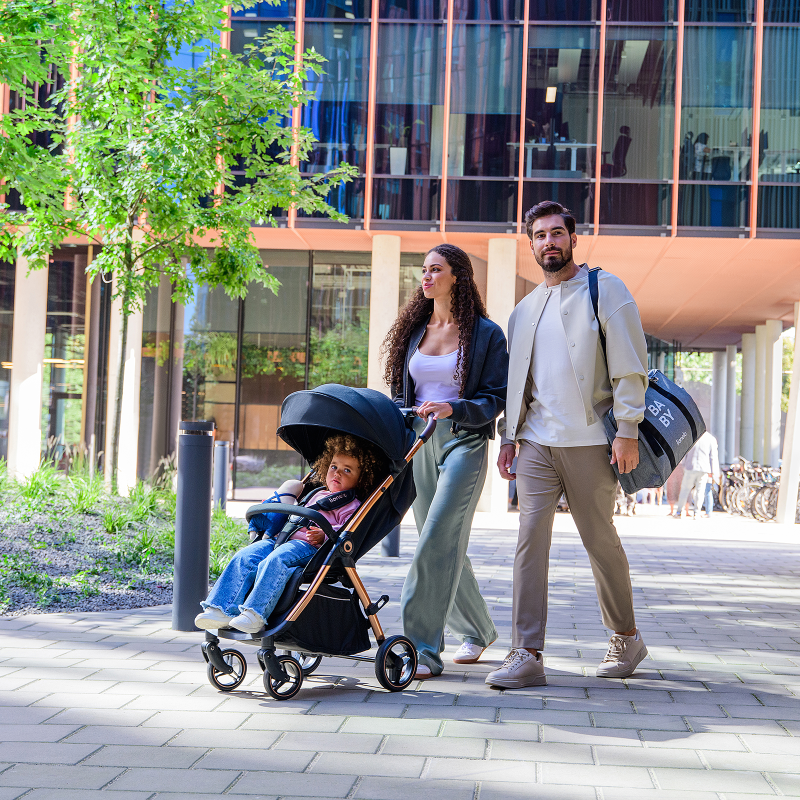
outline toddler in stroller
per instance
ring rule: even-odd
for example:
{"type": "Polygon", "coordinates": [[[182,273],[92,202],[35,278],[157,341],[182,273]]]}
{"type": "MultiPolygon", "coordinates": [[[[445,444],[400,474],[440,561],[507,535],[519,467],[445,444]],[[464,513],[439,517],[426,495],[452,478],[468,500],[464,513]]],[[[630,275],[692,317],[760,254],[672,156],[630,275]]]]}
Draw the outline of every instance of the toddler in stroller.
{"type": "MultiPolygon", "coordinates": [[[[322,529],[300,516],[289,516],[278,543],[278,534],[268,517],[277,517],[279,522],[287,516],[260,514],[250,519],[251,530],[262,528],[263,537],[236,553],[218,579],[206,600],[201,603],[204,609],[194,620],[200,629],[213,630],[228,627],[252,634],[263,629],[294,569],[306,565],[325,541],[326,536],[322,529]]],[[[312,467],[317,480],[324,481],[325,487],[307,496],[302,505],[318,511],[329,521],[334,532],[338,532],[372,490],[378,473],[379,457],[369,445],[349,435],[333,435],[326,440],[322,454],[312,467]]],[[[297,499],[305,486],[301,481],[285,483],[277,497],[290,493],[297,499]]]]}

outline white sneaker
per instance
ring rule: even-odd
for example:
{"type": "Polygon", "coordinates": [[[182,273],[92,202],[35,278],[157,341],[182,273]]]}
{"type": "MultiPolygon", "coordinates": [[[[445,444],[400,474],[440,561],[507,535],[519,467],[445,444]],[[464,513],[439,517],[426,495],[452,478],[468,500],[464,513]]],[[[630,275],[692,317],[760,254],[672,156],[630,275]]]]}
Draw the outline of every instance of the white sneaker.
{"type": "Polygon", "coordinates": [[[452,662],[459,664],[472,664],[477,662],[486,648],[470,642],[464,642],[452,658],[452,662]]]}
{"type": "Polygon", "coordinates": [[[243,632],[253,634],[257,633],[265,628],[264,620],[255,612],[250,609],[244,609],[239,615],[230,621],[230,627],[234,628],[243,632]]]}
{"type": "Polygon", "coordinates": [[[611,637],[606,655],[596,671],[597,677],[613,677],[622,678],[631,676],[638,664],[649,654],[638,629],[634,636],[615,634],[611,637]]]}
{"type": "Polygon", "coordinates": [[[219,609],[211,607],[197,615],[194,622],[197,627],[204,630],[218,630],[222,628],[228,627],[233,618],[223,612],[219,609]]]}
{"type": "Polygon", "coordinates": [[[547,684],[541,652],[535,656],[524,649],[512,649],[507,656],[500,668],[490,673],[485,680],[485,684],[506,688],[523,688],[533,686],[542,686],[547,684]]]}

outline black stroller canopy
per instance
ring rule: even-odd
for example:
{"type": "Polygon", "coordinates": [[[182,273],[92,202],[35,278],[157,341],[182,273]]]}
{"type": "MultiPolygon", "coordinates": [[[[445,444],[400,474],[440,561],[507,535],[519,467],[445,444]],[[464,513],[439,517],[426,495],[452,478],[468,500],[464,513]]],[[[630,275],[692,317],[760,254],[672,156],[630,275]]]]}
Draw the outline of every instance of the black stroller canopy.
{"type": "Polygon", "coordinates": [[[393,475],[400,473],[406,465],[405,456],[416,438],[414,432],[407,427],[403,416],[393,401],[378,391],[365,388],[352,388],[337,384],[326,384],[311,390],[299,391],[288,396],[283,402],[278,435],[310,464],[322,454],[327,437],[340,433],[355,435],[380,448],[390,462],[389,466],[393,475]]]}

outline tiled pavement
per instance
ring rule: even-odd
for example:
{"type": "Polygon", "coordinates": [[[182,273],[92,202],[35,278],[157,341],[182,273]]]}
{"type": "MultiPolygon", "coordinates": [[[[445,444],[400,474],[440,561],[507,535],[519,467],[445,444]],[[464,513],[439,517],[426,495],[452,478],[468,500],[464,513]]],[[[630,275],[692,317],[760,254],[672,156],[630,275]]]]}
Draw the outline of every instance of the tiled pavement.
{"type": "MultiPolygon", "coordinates": [[[[276,703],[264,694],[253,648],[245,648],[250,668],[244,687],[228,696],[209,685],[198,646],[202,635],[172,632],[168,607],[128,612],[47,615],[0,619],[0,800],[189,799],[219,795],[248,798],[371,798],[375,800],[503,800],[510,798],[701,800],[800,796],[800,580],[797,544],[764,541],[773,529],[753,523],[726,540],[729,518],[693,523],[647,517],[619,522],[632,570],[638,618],[651,654],[632,679],[597,680],[593,670],[605,651],[606,633],[600,623],[587,558],[567,516],[558,516],[552,554],[549,635],[546,657],[549,686],[523,691],[495,691],[484,684],[484,675],[501,660],[509,643],[511,570],[515,539],[511,531],[474,530],[470,550],[476,572],[502,636],[482,664],[458,668],[446,659],[445,675],[394,695],[381,690],[369,666],[327,659],[294,700],[276,703]]],[[[415,537],[406,529],[401,559],[367,555],[359,569],[371,593],[398,597],[415,537]]],[[[386,632],[400,632],[397,602],[380,613],[386,632]]]]}

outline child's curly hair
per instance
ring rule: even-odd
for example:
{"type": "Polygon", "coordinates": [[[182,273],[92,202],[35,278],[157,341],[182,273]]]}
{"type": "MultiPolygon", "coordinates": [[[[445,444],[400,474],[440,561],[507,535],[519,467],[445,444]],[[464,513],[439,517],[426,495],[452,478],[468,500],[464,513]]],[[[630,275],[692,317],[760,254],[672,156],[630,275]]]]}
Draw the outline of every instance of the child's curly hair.
{"type": "Polygon", "coordinates": [[[353,436],[344,434],[331,436],[326,440],[323,454],[312,464],[315,474],[315,479],[324,485],[326,476],[332,460],[339,453],[358,460],[360,471],[359,479],[356,489],[356,494],[359,499],[363,500],[371,493],[378,481],[381,471],[384,466],[383,460],[369,444],[353,436]]]}

